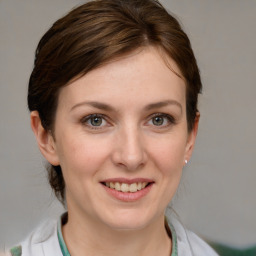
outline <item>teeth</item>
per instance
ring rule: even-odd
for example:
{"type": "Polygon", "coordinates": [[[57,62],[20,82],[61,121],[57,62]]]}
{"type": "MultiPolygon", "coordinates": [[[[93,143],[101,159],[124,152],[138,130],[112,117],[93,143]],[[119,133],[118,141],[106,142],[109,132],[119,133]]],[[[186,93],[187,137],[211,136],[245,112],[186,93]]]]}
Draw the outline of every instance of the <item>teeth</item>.
{"type": "Polygon", "coordinates": [[[115,183],[115,188],[114,189],[118,191],[122,190],[121,189],[120,183],[118,182],[115,183]]]}
{"type": "Polygon", "coordinates": [[[138,187],[136,183],[132,183],[134,184],[130,184],[129,190],[131,191],[129,192],[136,192],[138,189],[138,187]]]}
{"type": "Polygon", "coordinates": [[[129,192],[129,185],[125,183],[122,183],[121,186],[121,191],[124,192],[129,192]]]}
{"type": "Polygon", "coordinates": [[[144,182],[142,184],[142,188],[145,188],[147,184],[148,183],[144,182]]]}
{"type": "Polygon", "coordinates": [[[147,182],[141,182],[129,184],[125,183],[113,182],[106,182],[105,185],[110,188],[114,189],[118,191],[127,192],[132,192],[130,193],[136,192],[140,190],[145,188],[148,184],[147,182]]]}

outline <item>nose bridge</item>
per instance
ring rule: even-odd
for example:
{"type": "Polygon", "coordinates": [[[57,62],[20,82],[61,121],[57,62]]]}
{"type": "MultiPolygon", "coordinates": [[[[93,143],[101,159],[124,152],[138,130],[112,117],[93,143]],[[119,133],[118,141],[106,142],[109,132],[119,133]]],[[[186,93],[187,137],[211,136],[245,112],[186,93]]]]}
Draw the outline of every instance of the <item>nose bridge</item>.
{"type": "Polygon", "coordinates": [[[115,149],[114,155],[115,155],[114,159],[116,164],[124,166],[129,170],[135,170],[139,168],[141,166],[145,164],[146,158],[146,154],[144,146],[142,133],[137,125],[131,123],[121,128],[120,129],[118,134],[117,143],[115,149]]]}

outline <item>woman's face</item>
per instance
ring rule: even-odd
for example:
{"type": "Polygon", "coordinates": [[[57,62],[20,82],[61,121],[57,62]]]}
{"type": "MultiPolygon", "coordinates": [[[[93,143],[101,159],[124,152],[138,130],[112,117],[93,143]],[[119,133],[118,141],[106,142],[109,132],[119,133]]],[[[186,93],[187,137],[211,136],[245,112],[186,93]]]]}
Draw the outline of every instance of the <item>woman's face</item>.
{"type": "MultiPolygon", "coordinates": [[[[56,114],[55,129],[55,140],[50,140],[55,153],[51,155],[44,154],[52,164],[60,164],[66,185],[66,197],[69,214],[81,218],[116,229],[136,229],[144,227],[163,217],[165,209],[174,195],[180,181],[185,160],[190,158],[196,133],[196,127],[189,135],[187,130],[186,113],[185,82],[169,69],[156,49],[149,47],[139,52],[131,54],[119,60],[112,62],[92,71],[61,90],[56,114]]],[[[169,58],[170,65],[176,72],[180,73],[175,63],[169,58]]]]}

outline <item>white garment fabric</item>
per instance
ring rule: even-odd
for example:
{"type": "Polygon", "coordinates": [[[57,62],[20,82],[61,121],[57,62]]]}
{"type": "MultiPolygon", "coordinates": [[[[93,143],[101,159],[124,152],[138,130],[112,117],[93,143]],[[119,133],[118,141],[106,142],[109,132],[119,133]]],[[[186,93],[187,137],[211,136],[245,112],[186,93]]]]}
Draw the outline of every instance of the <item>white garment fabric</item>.
{"type": "MultiPolygon", "coordinates": [[[[21,243],[22,249],[22,256],[63,256],[60,246],[57,234],[57,221],[47,221],[40,226],[35,231],[31,233],[25,241],[21,243]]],[[[194,233],[188,230],[186,230],[178,220],[173,218],[167,222],[171,223],[175,231],[177,238],[177,242],[178,256],[219,256],[213,249],[194,233]]]]}
{"type": "Polygon", "coordinates": [[[192,231],[185,229],[183,225],[175,218],[172,218],[170,222],[173,226],[175,230],[177,238],[178,256],[218,256],[218,254],[204,241],[194,233],[192,231]]]}
{"type": "Polygon", "coordinates": [[[33,232],[31,233],[25,241],[21,243],[22,251],[22,256],[63,256],[61,250],[58,239],[57,232],[57,221],[53,220],[50,220],[45,222],[41,225],[33,232]]]}

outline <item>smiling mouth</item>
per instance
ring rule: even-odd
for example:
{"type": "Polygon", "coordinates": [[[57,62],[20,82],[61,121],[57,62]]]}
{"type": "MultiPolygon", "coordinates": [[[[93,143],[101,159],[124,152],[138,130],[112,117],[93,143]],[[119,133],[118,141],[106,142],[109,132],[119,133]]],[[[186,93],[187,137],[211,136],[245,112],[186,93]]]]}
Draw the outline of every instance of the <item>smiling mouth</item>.
{"type": "Polygon", "coordinates": [[[140,182],[128,184],[129,183],[113,182],[103,182],[102,184],[109,188],[116,190],[117,191],[124,192],[128,193],[126,192],[134,193],[141,190],[145,188],[151,184],[153,183],[151,182],[140,182]]]}

